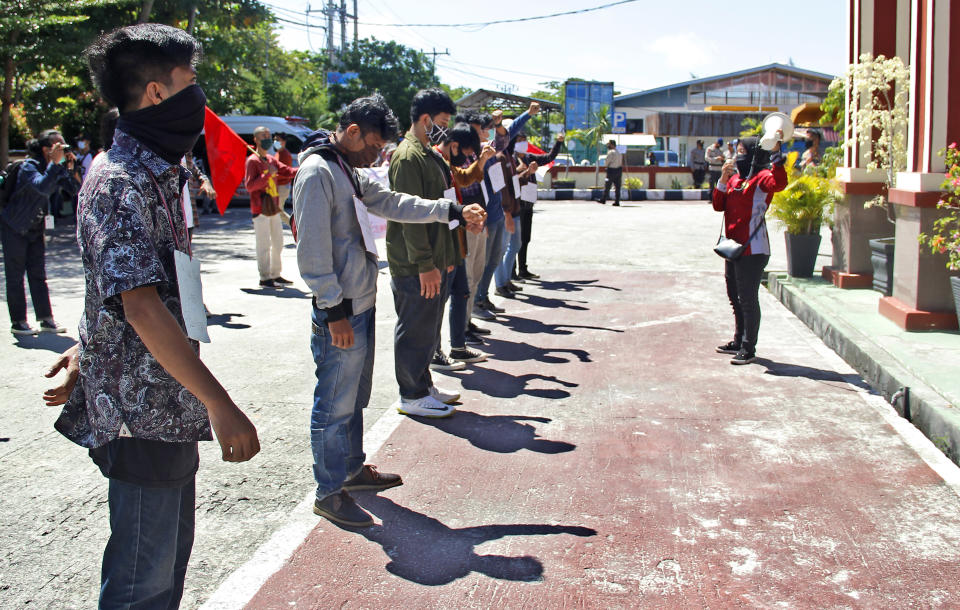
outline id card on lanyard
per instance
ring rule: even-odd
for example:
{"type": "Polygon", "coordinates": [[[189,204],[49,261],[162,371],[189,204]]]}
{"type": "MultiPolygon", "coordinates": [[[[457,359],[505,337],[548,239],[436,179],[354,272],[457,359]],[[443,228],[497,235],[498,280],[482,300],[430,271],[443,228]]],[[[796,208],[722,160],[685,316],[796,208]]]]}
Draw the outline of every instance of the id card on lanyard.
{"type": "Polygon", "coordinates": [[[200,261],[192,257],[189,242],[189,237],[184,235],[183,245],[174,225],[171,210],[152,172],[144,166],[157,192],[166,212],[175,244],[174,259],[182,313],[188,338],[209,344],[210,340],[207,330],[206,312],[203,304],[202,287],[200,276],[200,261]]]}

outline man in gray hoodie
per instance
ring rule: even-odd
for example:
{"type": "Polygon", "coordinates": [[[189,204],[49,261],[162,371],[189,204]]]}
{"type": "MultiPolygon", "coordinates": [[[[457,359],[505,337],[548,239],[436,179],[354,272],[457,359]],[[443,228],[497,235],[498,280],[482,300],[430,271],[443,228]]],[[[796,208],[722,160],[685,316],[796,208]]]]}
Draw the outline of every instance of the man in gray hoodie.
{"type": "Polygon", "coordinates": [[[461,206],[447,199],[433,201],[390,191],[355,170],[374,162],[385,143],[397,137],[398,121],[382,97],[378,94],[355,100],[343,110],[336,132],[317,131],[310,135],[299,157],[300,167],[293,188],[294,214],[297,231],[297,257],[301,276],[313,293],[311,349],[315,360],[317,381],[311,418],[311,441],[317,485],[314,513],[346,526],[363,527],[373,525],[372,517],[352,500],[349,490],[381,490],[403,484],[399,475],[378,472],[373,465],[364,465],[362,410],[370,399],[375,346],[375,305],[378,273],[378,255],[367,213],[406,223],[460,222],[476,233],[482,229],[485,213],[480,205],[461,206]]]}

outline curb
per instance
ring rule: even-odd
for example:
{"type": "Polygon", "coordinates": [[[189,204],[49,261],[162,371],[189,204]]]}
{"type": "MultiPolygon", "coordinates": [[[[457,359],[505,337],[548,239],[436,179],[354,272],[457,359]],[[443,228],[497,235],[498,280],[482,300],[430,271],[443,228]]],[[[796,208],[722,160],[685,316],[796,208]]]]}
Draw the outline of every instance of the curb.
{"type": "MultiPolygon", "coordinates": [[[[710,191],[706,189],[622,189],[621,194],[621,201],[710,201],[710,191]]],[[[603,189],[593,188],[591,189],[544,189],[538,190],[538,200],[599,200],[603,189]]]]}
{"type": "Polygon", "coordinates": [[[892,404],[897,413],[909,421],[916,427],[955,463],[960,464],[960,411],[913,373],[907,367],[865,334],[845,322],[818,311],[807,301],[802,291],[793,286],[785,273],[769,273],[767,289],[789,310],[810,328],[828,346],[856,370],[871,387],[892,404]]]}

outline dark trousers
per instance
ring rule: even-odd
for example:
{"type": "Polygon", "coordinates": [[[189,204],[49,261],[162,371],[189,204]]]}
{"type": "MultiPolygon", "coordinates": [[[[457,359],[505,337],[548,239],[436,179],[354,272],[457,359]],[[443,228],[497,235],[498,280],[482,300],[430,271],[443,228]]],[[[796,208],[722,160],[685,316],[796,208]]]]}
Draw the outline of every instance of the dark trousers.
{"type": "Polygon", "coordinates": [[[613,184],[615,188],[615,202],[620,203],[620,198],[622,178],[622,168],[608,168],[606,171],[606,178],[603,193],[601,199],[601,203],[605,203],[608,195],[611,184],[613,184]]]}
{"type": "Polygon", "coordinates": [[[452,348],[465,348],[465,334],[467,326],[467,307],[470,293],[465,264],[462,260],[449,277],[449,316],[450,340],[452,348]]]}
{"type": "Polygon", "coordinates": [[[706,170],[702,169],[693,169],[693,182],[695,188],[700,188],[704,181],[706,170]]]}
{"type": "Polygon", "coordinates": [[[421,398],[429,394],[429,388],[433,385],[429,367],[438,345],[444,304],[447,296],[448,284],[445,272],[442,272],[441,291],[439,296],[428,299],[421,296],[419,276],[393,277],[391,281],[397,318],[394,341],[395,373],[401,397],[409,400],[421,398]]]}
{"type": "Polygon", "coordinates": [[[29,230],[26,235],[20,235],[4,223],[0,222],[6,286],[7,302],[11,322],[23,322],[27,321],[26,300],[24,288],[24,274],[26,273],[36,318],[41,320],[53,317],[45,273],[45,252],[44,233],[42,228],[29,230]]]}
{"type": "Polygon", "coordinates": [[[715,170],[711,169],[709,172],[709,188],[712,194],[713,189],[715,189],[718,182],[723,172],[719,169],[715,170]]]}
{"type": "Polygon", "coordinates": [[[108,491],[111,533],[103,555],[99,609],[147,609],[165,610],[178,608],[182,596],[185,576],[194,538],[195,506],[195,479],[180,488],[151,488],[111,479],[108,491]]]}
{"type": "Polygon", "coordinates": [[[735,331],[734,342],[740,344],[741,348],[753,353],[756,349],[761,318],[758,294],[764,270],[770,258],[767,254],[743,256],[737,261],[725,261],[725,278],[728,297],[733,308],[735,319],[735,331]]]}
{"type": "Polygon", "coordinates": [[[518,255],[518,266],[521,273],[528,272],[527,261],[527,257],[528,245],[531,239],[533,211],[533,206],[527,203],[522,210],[519,217],[520,221],[521,241],[521,246],[518,255]]]}

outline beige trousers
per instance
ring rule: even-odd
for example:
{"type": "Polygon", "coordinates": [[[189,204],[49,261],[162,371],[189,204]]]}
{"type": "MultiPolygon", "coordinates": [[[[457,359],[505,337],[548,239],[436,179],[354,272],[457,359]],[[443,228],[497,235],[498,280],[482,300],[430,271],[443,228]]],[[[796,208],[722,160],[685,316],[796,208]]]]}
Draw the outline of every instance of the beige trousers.
{"type": "Polygon", "coordinates": [[[281,259],[283,244],[283,234],[280,214],[268,217],[261,214],[253,218],[256,244],[256,253],[258,269],[261,280],[275,279],[281,275],[281,259]]]}
{"type": "Polygon", "coordinates": [[[467,248],[468,252],[465,261],[469,291],[467,316],[468,324],[473,308],[474,299],[486,262],[486,253],[487,231],[485,230],[478,235],[467,231],[467,248]]]}

